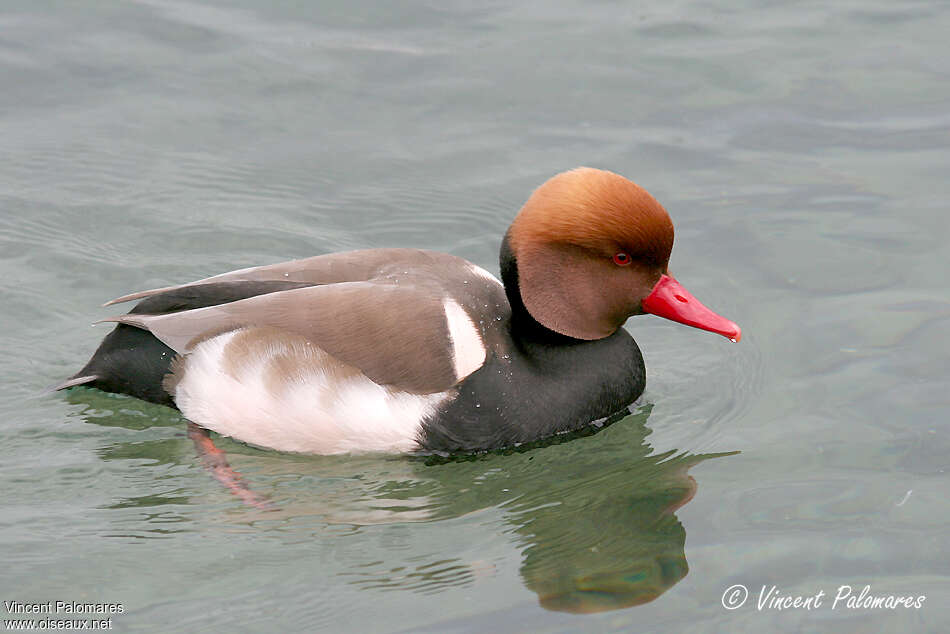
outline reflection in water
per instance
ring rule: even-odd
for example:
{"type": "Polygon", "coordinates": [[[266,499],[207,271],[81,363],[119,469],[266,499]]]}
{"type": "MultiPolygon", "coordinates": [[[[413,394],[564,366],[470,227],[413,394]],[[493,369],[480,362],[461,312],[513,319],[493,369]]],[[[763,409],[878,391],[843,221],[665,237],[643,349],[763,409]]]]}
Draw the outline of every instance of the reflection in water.
{"type": "MultiPolygon", "coordinates": [[[[461,458],[356,456],[316,457],[261,452],[223,439],[217,442],[228,451],[232,464],[246,474],[257,494],[267,495],[280,508],[269,512],[248,508],[232,498],[223,519],[234,529],[270,535],[275,531],[299,531],[332,539],[366,539],[362,533],[377,523],[402,527],[409,533],[418,522],[446,522],[445,531],[452,531],[451,521],[487,509],[500,513],[507,528],[491,525],[501,541],[513,535],[521,551],[520,573],[526,587],[536,593],[544,609],[581,613],[618,609],[653,601],[689,572],[684,550],[685,530],[674,513],[694,496],[697,484],[687,470],[703,460],[730,454],[676,455],[673,451],[655,455],[647,442],[650,405],[634,413],[613,418],[608,425],[543,445],[461,458]]],[[[191,487],[204,492],[212,490],[184,433],[184,421],[169,409],[105,396],[93,390],[74,391],[71,400],[92,406],[85,414],[89,422],[131,429],[175,427],[174,437],[142,441],[115,443],[100,451],[101,459],[151,459],[149,466],[190,465],[191,487]],[[100,415],[119,406],[129,407],[118,414],[100,415]],[[143,424],[143,412],[152,419],[143,424]]],[[[464,560],[448,541],[444,548],[419,552],[383,548],[378,558],[352,562],[340,574],[348,583],[366,590],[435,593],[495,574],[492,562],[464,560]]],[[[207,520],[207,505],[197,503],[186,487],[117,501],[110,509],[142,507],[137,536],[153,537],[171,530],[201,530],[189,524],[207,520]]]]}
{"type": "Polygon", "coordinates": [[[649,447],[643,443],[640,456],[630,455],[628,464],[615,464],[599,470],[594,481],[588,481],[582,490],[572,490],[572,482],[561,482],[545,495],[548,499],[558,500],[556,504],[541,504],[541,500],[520,500],[512,521],[517,524],[526,544],[521,572],[526,585],[538,594],[542,607],[554,610],[573,612],[593,612],[627,607],[652,601],[684,577],[689,572],[684,552],[685,530],[674,514],[675,510],[692,499],[696,489],[695,481],[686,470],[704,458],[665,455],[648,457],[649,447]]]}
{"type": "MultiPolygon", "coordinates": [[[[697,485],[687,469],[706,459],[731,454],[677,455],[673,451],[654,456],[646,438],[650,431],[645,424],[652,406],[645,406],[638,413],[614,418],[613,425],[599,434],[507,456],[505,468],[513,493],[524,491],[505,506],[507,521],[514,527],[523,546],[521,575],[525,585],[538,595],[541,606],[553,610],[584,613],[623,608],[652,601],[683,578],[689,572],[684,552],[685,530],[673,512],[693,498],[697,485]],[[520,485],[534,479],[535,486],[520,485]]],[[[466,513],[464,495],[451,501],[445,500],[439,516],[466,513]]],[[[460,477],[457,463],[441,466],[445,492],[458,489],[448,484],[460,477]]],[[[504,502],[505,498],[491,500],[475,495],[480,504],[504,502]]]]}

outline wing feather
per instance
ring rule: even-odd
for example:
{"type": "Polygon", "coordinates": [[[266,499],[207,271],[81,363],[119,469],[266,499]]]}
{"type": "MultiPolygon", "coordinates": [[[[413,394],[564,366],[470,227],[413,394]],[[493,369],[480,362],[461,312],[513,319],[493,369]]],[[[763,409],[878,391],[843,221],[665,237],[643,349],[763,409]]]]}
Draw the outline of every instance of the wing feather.
{"type": "MultiPolygon", "coordinates": [[[[338,359],[358,368],[375,382],[415,393],[433,393],[447,389],[463,378],[456,374],[451,337],[441,291],[438,287],[404,285],[377,281],[347,281],[279,291],[218,305],[159,315],[132,313],[104,320],[126,324],[147,330],[178,353],[187,354],[200,342],[217,335],[244,327],[267,326],[303,336],[338,359]]],[[[280,269],[271,269],[285,279],[280,269]]]]}
{"type": "Polygon", "coordinates": [[[434,260],[450,258],[456,260],[453,256],[414,249],[372,249],[328,254],[268,265],[241,269],[217,275],[188,283],[135,292],[108,301],[103,306],[137,300],[192,286],[220,282],[264,282],[277,281],[318,285],[371,280],[386,269],[403,263],[430,262],[434,260]]]}

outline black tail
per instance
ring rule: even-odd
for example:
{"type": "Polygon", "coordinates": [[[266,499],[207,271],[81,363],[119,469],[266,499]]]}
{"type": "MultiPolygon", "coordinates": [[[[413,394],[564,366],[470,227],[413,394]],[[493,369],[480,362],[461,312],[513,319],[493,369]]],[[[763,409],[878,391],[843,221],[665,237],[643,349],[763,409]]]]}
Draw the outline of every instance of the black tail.
{"type": "MultiPolygon", "coordinates": [[[[176,407],[171,397],[161,385],[177,353],[147,331],[120,323],[104,339],[88,363],[76,374],[52,389],[57,390],[83,385],[110,392],[126,394],[155,403],[176,407]]],[[[312,285],[304,283],[269,281],[265,282],[220,282],[183,287],[144,299],[129,312],[144,314],[165,314],[227,303],[259,295],[312,285]]]]}
{"type": "Polygon", "coordinates": [[[120,323],[111,333],[106,336],[88,363],[74,376],[55,388],[60,389],[81,385],[98,388],[105,391],[126,394],[149,401],[174,407],[172,399],[162,388],[162,379],[169,371],[169,366],[176,353],[147,331],[120,323]]]}

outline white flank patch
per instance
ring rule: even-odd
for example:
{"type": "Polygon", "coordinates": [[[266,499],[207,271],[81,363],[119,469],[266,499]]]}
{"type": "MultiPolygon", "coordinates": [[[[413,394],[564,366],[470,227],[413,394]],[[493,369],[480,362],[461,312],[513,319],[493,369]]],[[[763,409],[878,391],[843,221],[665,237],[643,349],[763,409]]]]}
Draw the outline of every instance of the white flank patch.
{"type": "Polygon", "coordinates": [[[486,270],[474,264],[470,264],[470,269],[472,273],[478,276],[489,280],[501,286],[502,284],[495,276],[486,270]]]}
{"type": "Polygon", "coordinates": [[[184,360],[184,369],[174,395],[175,401],[185,417],[203,427],[254,445],[283,451],[322,454],[374,451],[401,452],[415,450],[422,420],[433,413],[440,404],[455,395],[450,391],[424,395],[411,394],[379,385],[302,338],[273,336],[273,331],[262,330],[267,345],[255,347],[255,353],[236,360],[227,358],[228,344],[240,331],[226,333],[200,343],[184,360]]]}
{"type": "Polygon", "coordinates": [[[442,302],[453,347],[453,360],[457,379],[461,379],[476,371],[484,364],[486,356],[486,350],[480,335],[473,322],[459,304],[450,298],[447,298],[442,302]]]}

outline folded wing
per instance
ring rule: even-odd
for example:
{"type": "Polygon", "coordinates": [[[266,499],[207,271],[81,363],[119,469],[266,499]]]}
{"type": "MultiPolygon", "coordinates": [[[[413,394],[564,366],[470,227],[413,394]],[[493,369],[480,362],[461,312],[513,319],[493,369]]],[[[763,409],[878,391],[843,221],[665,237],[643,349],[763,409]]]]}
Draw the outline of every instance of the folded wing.
{"type": "Polygon", "coordinates": [[[388,269],[405,268],[420,266],[425,267],[458,260],[452,256],[416,249],[371,249],[321,255],[302,259],[236,270],[184,284],[141,291],[125,295],[109,301],[104,306],[146,298],[194,286],[224,283],[257,282],[280,282],[296,284],[320,285],[369,280],[377,277],[388,269]]]}
{"type": "MultiPolygon", "coordinates": [[[[373,281],[349,281],[277,291],[223,304],[164,314],[146,314],[135,312],[105,320],[129,325],[146,330],[179,354],[187,354],[203,341],[220,334],[242,328],[264,326],[301,335],[338,359],[359,369],[374,382],[418,394],[433,393],[447,389],[475,370],[484,362],[485,350],[478,331],[458,305],[445,298],[438,287],[427,285],[405,285],[377,280],[373,281]],[[464,362],[458,358],[460,350],[465,352],[464,362]]],[[[282,274],[288,271],[273,270],[265,273],[281,280],[304,282],[282,274]]]]}

